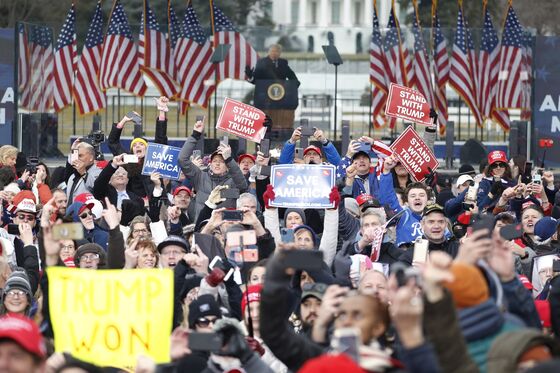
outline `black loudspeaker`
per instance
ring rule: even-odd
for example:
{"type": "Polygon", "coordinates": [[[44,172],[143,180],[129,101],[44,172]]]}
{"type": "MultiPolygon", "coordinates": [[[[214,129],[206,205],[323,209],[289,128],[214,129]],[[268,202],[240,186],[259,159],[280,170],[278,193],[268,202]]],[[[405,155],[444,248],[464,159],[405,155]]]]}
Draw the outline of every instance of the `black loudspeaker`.
{"type": "MultiPolygon", "coordinates": [[[[513,155],[520,155],[524,156],[528,159],[531,158],[527,156],[528,132],[528,121],[513,121],[511,129],[517,128],[517,135],[515,149],[515,154],[512,151],[510,147],[510,157],[513,155]]],[[[510,146],[512,141],[516,141],[513,139],[511,139],[512,135],[510,138],[510,146]]]]}
{"type": "Polygon", "coordinates": [[[486,149],[483,144],[479,141],[475,139],[468,139],[465,143],[460,150],[460,160],[461,164],[480,164],[481,161],[486,158],[488,153],[486,149]]]}
{"type": "Polygon", "coordinates": [[[452,170],[454,159],[454,121],[449,121],[446,126],[445,140],[446,146],[445,157],[446,163],[446,167],[452,170]]]}

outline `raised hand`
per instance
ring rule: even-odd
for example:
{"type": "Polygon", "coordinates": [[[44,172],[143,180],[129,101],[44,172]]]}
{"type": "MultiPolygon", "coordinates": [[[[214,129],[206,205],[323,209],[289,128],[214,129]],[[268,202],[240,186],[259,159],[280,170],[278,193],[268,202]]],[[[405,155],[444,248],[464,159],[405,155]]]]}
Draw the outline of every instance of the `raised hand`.
{"type": "Polygon", "coordinates": [[[108,225],[111,230],[116,228],[119,226],[120,222],[120,216],[119,218],[118,212],[115,206],[111,203],[107,197],[105,197],[105,202],[106,208],[103,210],[102,215],[104,219],[108,225]]]}

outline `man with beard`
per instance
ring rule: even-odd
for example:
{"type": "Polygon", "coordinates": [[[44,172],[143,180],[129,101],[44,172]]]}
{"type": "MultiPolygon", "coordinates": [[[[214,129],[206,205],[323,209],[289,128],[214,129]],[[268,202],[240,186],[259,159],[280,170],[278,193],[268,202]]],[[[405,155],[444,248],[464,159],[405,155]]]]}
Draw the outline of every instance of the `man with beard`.
{"type": "Polygon", "coordinates": [[[309,336],[312,330],[313,325],[317,317],[322,301],[323,296],[327,286],[321,283],[307,283],[309,284],[304,284],[301,298],[300,311],[300,318],[302,322],[302,332],[309,336]]]}
{"type": "Polygon", "coordinates": [[[65,192],[61,189],[56,189],[54,190],[53,191],[53,197],[55,206],[59,215],[64,216],[66,213],[67,206],[68,200],[65,192]]]}

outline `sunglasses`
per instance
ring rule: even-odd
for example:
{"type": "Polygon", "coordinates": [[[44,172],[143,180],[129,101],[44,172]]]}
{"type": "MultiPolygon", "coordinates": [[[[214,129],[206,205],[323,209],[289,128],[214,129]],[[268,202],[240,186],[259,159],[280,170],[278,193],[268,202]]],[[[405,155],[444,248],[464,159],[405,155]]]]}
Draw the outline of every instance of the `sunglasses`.
{"type": "Polygon", "coordinates": [[[492,168],[506,168],[506,164],[501,162],[497,162],[493,164],[492,163],[492,168]]]}
{"type": "Polygon", "coordinates": [[[79,215],[79,217],[83,219],[84,219],[90,216],[92,216],[94,215],[90,212],[85,212],[79,215]]]}
{"type": "Polygon", "coordinates": [[[207,327],[211,324],[214,324],[217,320],[217,318],[210,319],[206,317],[202,317],[197,319],[196,324],[203,327],[207,327]]]}
{"type": "Polygon", "coordinates": [[[18,214],[17,217],[19,220],[28,222],[32,222],[36,220],[36,217],[32,215],[18,214]]]}

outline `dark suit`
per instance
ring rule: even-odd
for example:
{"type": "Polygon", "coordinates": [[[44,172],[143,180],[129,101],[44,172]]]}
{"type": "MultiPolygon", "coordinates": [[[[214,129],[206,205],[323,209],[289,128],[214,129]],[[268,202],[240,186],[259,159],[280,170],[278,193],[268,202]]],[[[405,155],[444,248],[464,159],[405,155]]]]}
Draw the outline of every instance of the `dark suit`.
{"type": "Polygon", "coordinates": [[[267,56],[258,60],[258,61],[253,72],[253,76],[251,82],[258,80],[293,80],[297,81],[299,87],[299,82],[295,74],[292,69],[288,65],[288,60],[280,58],[274,62],[271,58],[267,56]]]}
{"type": "MultiPolygon", "coordinates": [[[[108,197],[110,202],[117,207],[118,193],[116,189],[111,185],[109,183],[112,176],[116,171],[111,162],[109,163],[101,172],[95,182],[93,189],[93,194],[96,199],[104,203],[104,198],[108,197]]],[[[136,201],[141,199],[140,197],[128,188],[131,182],[129,182],[126,191],[130,200],[136,201]]]]}

